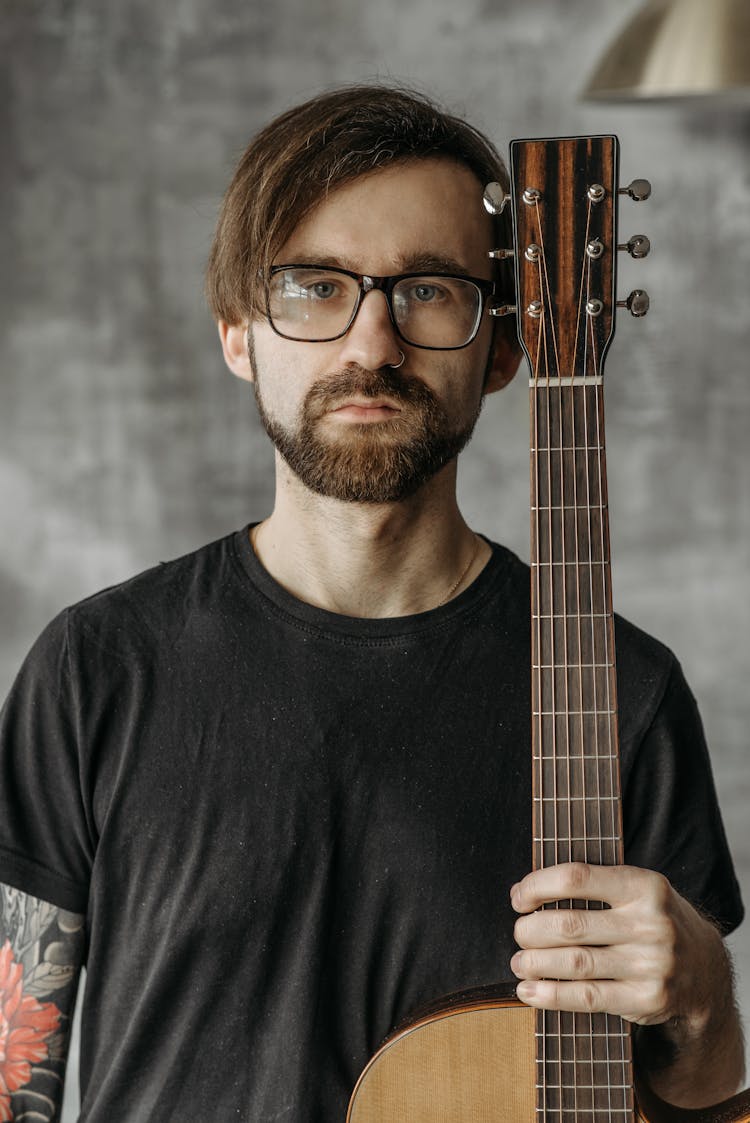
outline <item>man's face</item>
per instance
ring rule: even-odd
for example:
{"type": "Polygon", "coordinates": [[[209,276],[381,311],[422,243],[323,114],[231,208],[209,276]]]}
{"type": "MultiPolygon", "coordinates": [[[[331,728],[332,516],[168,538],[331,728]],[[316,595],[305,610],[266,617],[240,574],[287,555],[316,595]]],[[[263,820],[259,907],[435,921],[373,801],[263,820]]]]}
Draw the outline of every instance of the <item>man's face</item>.
{"type": "MultiPolygon", "coordinates": [[[[344,337],[326,343],[292,341],[279,337],[265,320],[252,323],[249,335],[249,355],[258,406],[266,430],[291,470],[313,491],[342,500],[375,503],[394,502],[411,494],[456,456],[470,436],[480,410],[493,328],[486,314],[477,338],[465,349],[440,352],[411,347],[395,334],[382,292],[371,292],[365,296],[353,325],[344,337]],[[403,365],[394,370],[404,353],[403,365]]],[[[412,271],[464,273],[489,280],[492,226],[481,204],[481,184],[467,168],[443,159],[429,159],[389,167],[334,190],[297,228],[276,257],[275,264],[321,264],[373,275],[388,275],[412,271]]]]}

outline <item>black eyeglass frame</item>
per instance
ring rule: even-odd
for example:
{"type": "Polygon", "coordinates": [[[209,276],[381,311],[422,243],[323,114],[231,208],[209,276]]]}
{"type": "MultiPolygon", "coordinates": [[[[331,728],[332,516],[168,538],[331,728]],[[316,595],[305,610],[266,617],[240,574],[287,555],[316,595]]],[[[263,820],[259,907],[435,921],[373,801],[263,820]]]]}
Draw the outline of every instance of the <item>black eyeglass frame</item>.
{"type": "Polygon", "coordinates": [[[276,327],[271,316],[269,282],[265,285],[266,308],[266,318],[272,329],[279,337],[293,341],[316,343],[330,342],[345,336],[352,326],[362,304],[365,295],[371,291],[381,291],[385,296],[391,323],[397,336],[409,346],[427,350],[450,351],[462,349],[470,345],[477,336],[488,301],[498,295],[496,282],[459,274],[433,272],[422,270],[387,276],[377,276],[361,274],[338,267],[321,266],[309,263],[292,263],[270,266],[269,279],[282,271],[292,269],[315,269],[349,277],[357,281],[359,285],[359,295],[348,322],[342,331],[333,336],[313,340],[285,334],[276,327]],[[459,345],[448,347],[434,347],[424,344],[414,343],[403,334],[395,318],[392,301],[393,290],[399,282],[417,277],[431,277],[469,282],[478,290],[480,299],[476,319],[469,339],[459,345]]]}

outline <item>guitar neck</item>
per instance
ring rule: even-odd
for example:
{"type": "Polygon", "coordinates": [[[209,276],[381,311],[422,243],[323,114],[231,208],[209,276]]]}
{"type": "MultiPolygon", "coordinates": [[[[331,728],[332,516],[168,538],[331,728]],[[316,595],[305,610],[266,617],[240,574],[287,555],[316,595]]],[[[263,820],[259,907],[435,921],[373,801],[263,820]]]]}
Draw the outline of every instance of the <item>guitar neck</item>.
{"type": "MultiPolygon", "coordinates": [[[[511,145],[516,255],[516,280],[519,335],[531,367],[531,538],[533,814],[533,866],[537,869],[568,861],[616,865],[624,860],[617,732],[617,709],[602,381],[603,362],[613,331],[615,269],[617,141],[611,137],[517,141],[511,145]]],[[[536,1016],[537,1120],[633,1121],[630,1027],[616,1016],[538,1010],[536,1016]]],[[[559,901],[548,908],[601,908],[600,902],[559,901]]]]}
{"type": "Polygon", "coordinates": [[[617,709],[602,388],[600,378],[557,380],[531,379],[532,721],[534,790],[533,863],[535,869],[570,860],[612,865],[623,861],[617,730],[617,709]]]}

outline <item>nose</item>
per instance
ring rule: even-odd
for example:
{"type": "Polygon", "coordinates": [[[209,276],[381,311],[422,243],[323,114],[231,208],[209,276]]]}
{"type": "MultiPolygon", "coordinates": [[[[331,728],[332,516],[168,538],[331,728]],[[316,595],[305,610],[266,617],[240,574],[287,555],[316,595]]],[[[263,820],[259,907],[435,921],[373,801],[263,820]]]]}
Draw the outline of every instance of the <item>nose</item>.
{"type": "Polygon", "coordinates": [[[340,356],[344,364],[356,364],[370,370],[375,370],[385,366],[398,364],[403,350],[390,318],[387,302],[384,293],[379,291],[371,291],[364,296],[354,321],[346,335],[342,338],[340,356]]]}

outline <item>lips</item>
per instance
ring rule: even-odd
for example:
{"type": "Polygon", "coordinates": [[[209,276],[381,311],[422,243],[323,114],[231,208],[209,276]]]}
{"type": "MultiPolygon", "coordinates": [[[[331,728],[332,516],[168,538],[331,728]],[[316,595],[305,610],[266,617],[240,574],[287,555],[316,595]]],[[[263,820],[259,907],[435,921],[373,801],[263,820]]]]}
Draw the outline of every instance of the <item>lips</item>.
{"type": "Polygon", "coordinates": [[[371,399],[363,400],[357,399],[345,403],[330,410],[332,415],[342,419],[348,419],[367,422],[372,421],[386,420],[401,412],[401,407],[397,406],[391,402],[383,399],[371,399]]]}

